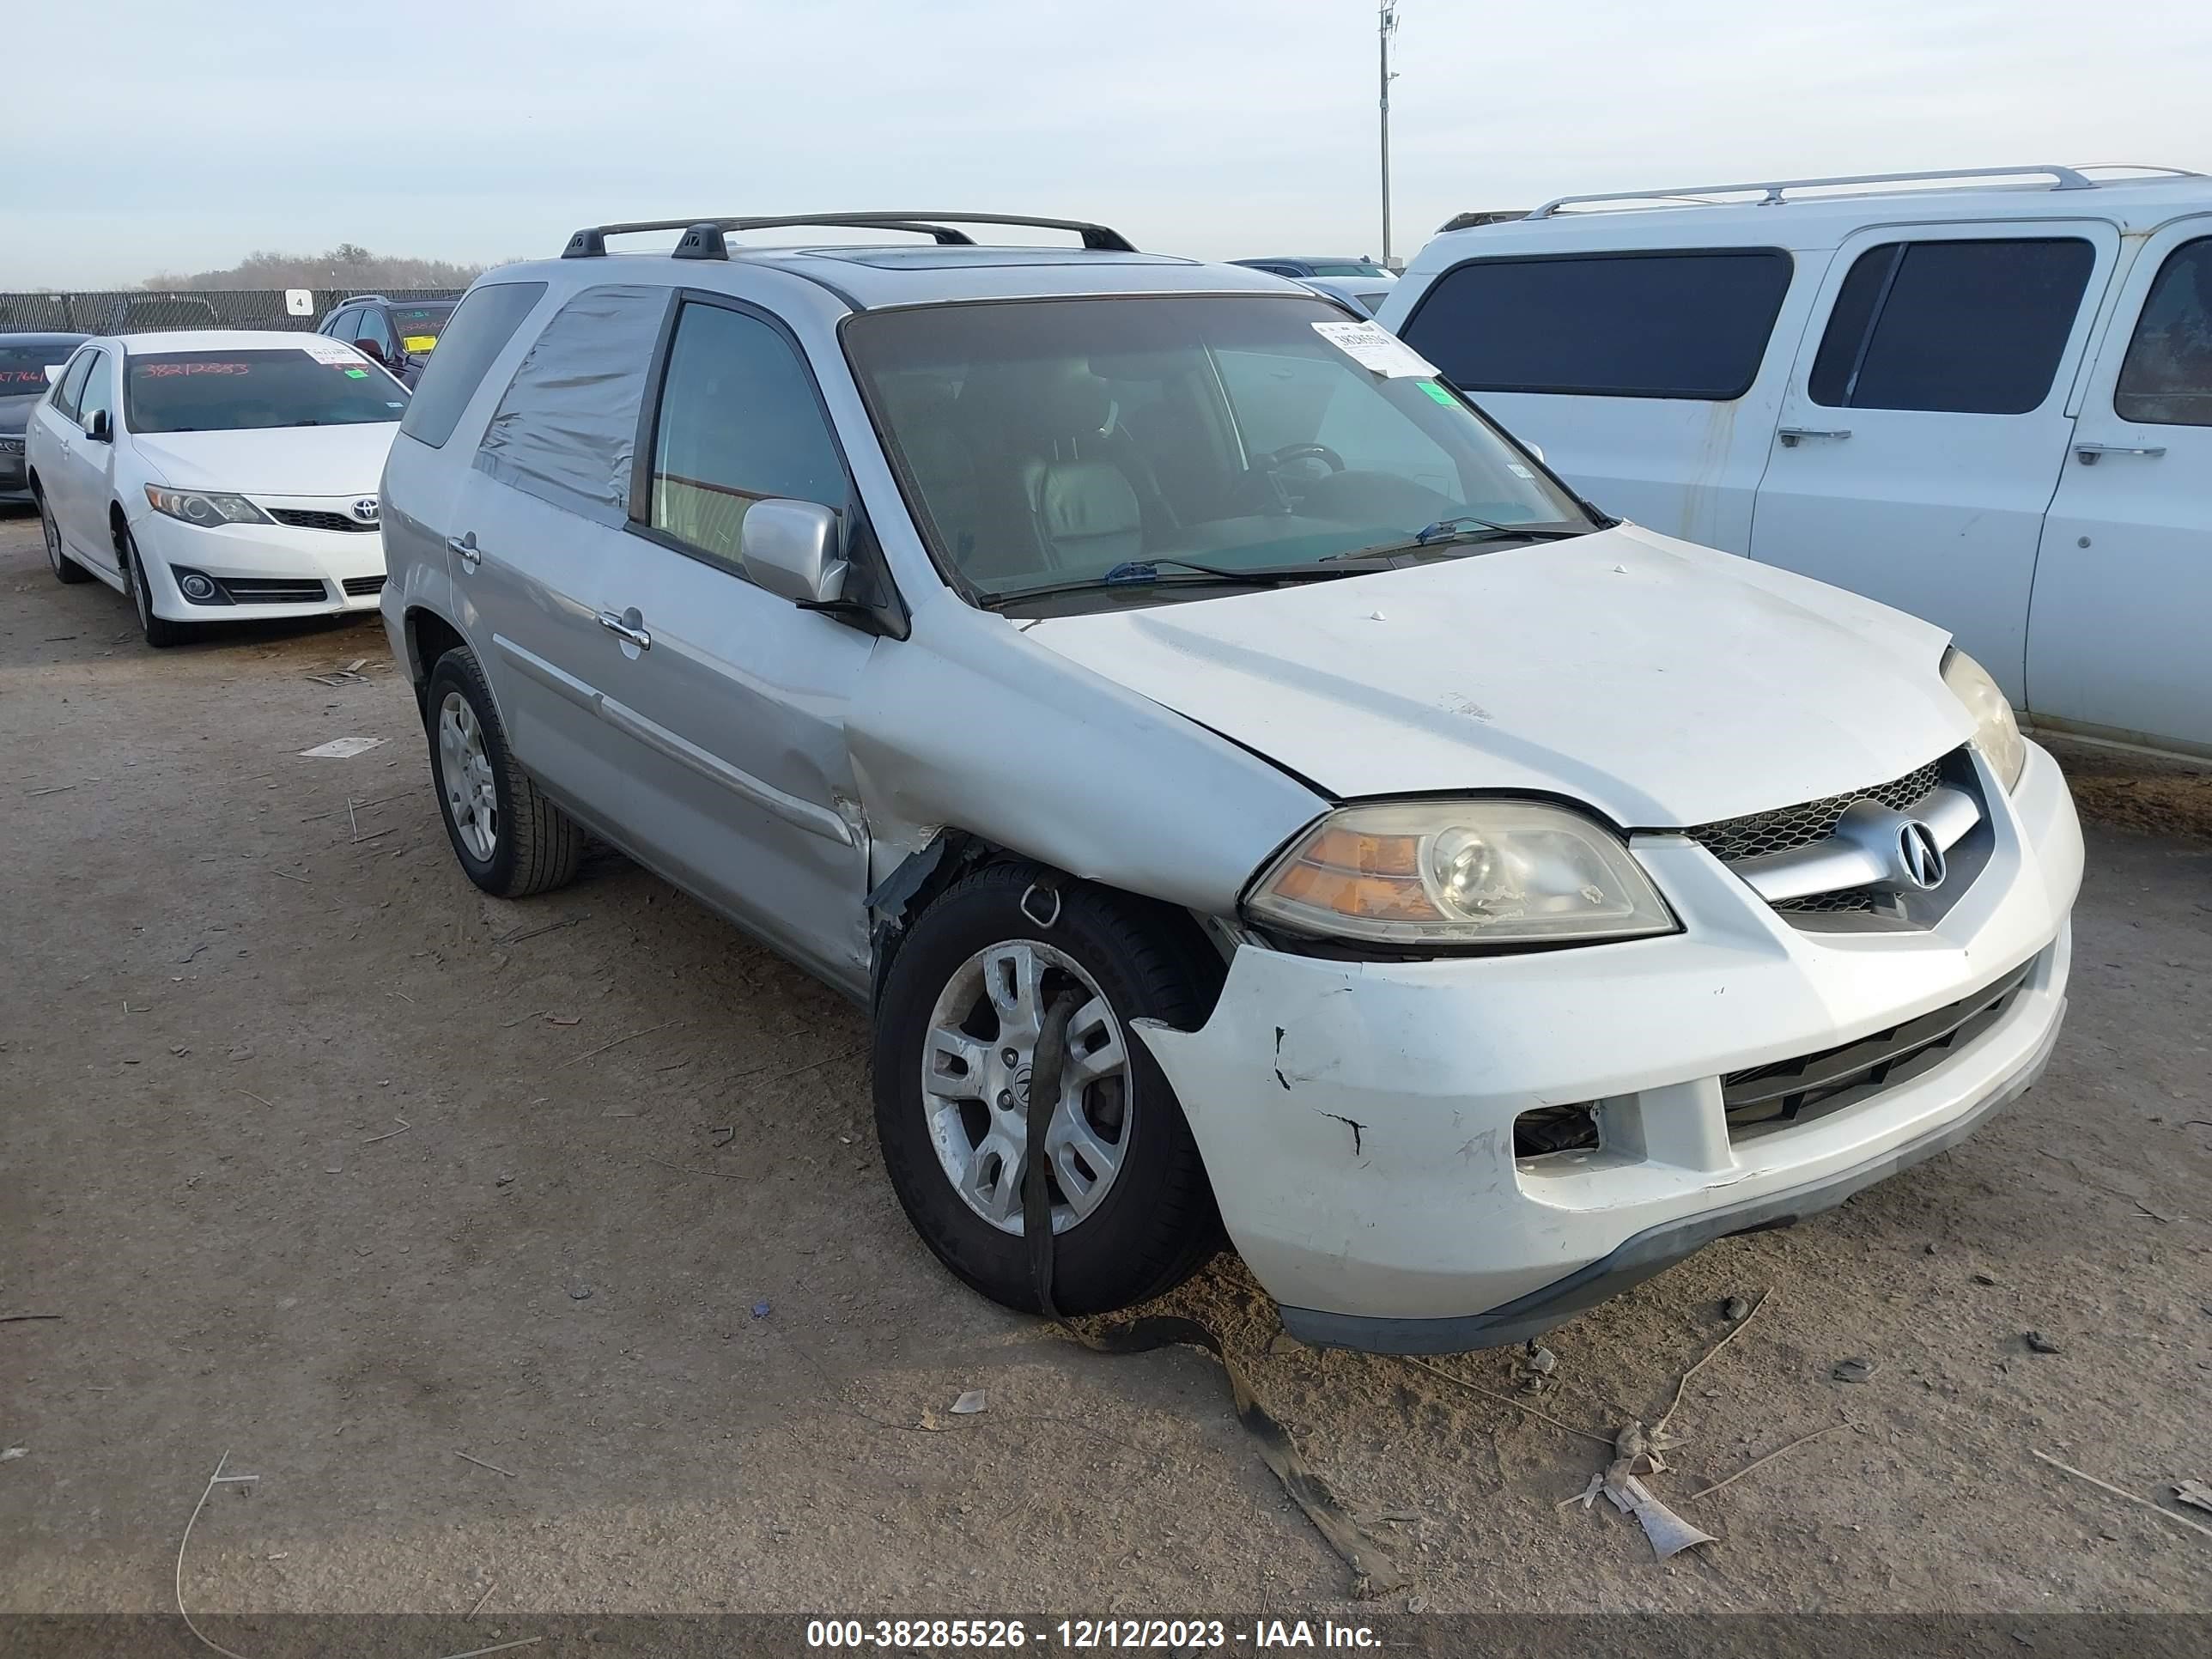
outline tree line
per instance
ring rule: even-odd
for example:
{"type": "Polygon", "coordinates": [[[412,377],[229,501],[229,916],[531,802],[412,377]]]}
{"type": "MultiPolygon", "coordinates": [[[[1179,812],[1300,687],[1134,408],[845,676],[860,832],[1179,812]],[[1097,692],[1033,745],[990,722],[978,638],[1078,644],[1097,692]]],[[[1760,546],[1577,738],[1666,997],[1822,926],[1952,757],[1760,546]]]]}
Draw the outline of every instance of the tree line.
{"type": "Polygon", "coordinates": [[[380,254],[348,241],[318,255],[256,250],[229,268],[188,274],[161,273],[147,277],[141,286],[155,291],[309,289],[355,289],[465,288],[486,266],[380,254]]]}

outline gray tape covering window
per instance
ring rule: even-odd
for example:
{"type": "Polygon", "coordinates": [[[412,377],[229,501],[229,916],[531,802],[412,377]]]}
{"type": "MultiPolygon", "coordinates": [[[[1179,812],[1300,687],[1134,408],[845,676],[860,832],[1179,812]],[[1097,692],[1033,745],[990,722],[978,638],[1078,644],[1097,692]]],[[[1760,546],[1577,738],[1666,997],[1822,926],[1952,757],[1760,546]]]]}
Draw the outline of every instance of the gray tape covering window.
{"type": "Polygon", "coordinates": [[[586,289],[558,310],[525,356],[486,431],[475,465],[490,476],[570,512],[608,525],[620,525],[627,518],[635,435],[643,386],[668,301],[667,290],[632,285],[608,285],[586,289]]]}

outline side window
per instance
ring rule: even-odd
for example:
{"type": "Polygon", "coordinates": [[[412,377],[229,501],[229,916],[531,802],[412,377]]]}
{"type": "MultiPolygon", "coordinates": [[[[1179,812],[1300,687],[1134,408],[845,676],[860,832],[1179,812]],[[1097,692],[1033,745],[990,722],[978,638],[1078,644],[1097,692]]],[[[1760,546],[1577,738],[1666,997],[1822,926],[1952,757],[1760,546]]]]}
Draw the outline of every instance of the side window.
{"type": "Polygon", "coordinates": [[[112,420],[112,382],[109,355],[98,350],[87,353],[88,368],[76,405],[76,417],[81,426],[88,425],[95,413],[106,411],[112,420]]]}
{"type": "Polygon", "coordinates": [[[325,331],[336,339],[345,342],[353,342],[357,337],[362,312],[356,308],[339,312],[331,319],[325,331]]]}
{"type": "Polygon", "coordinates": [[[385,315],[380,307],[369,306],[361,308],[358,316],[358,331],[353,337],[361,342],[375,345],[389,357],[394,355],[396,343],[385,315]]]}
{"type": "Polygon", "coordinates": [[[750,315],[718,306],[690,302],[678,319],[655,422],[649,523],[713,560],[741,573],[740,531],[745,512],[756,500],[786,498],[817,502],[842,511],[849,505],[849,488],[840,454],[810,374],[788,341],[773,326],[750,315]]]}
{"type": "Polygon", "coordinates": [[[475,465],[495,478],[572,513],[618,527],[630,517],[636,439],[647,381],[669,305],[667,289],[611,283],[586,289],[568,300],[547,323],[524,356],[483,436],[475,465]]]}
{"type": "Polygon", "coordinates": [[[451,436],[461,416],[488,370],[547,289],[544,283],[493,283],[471,289],[459,306],[401,420],[401,433],[432,447],[441,447],[451,436]]]}
{"type": "Polygon", "coordinates": [[[94,360],[100,354],[88,348],[81,351],[68,365],[52,395],[52,404],[57,412],[71,419],[76,418],[85,380],[94,360]]]}
{"type": "Polygon", "coordinates": [[[1826,406],[1987,414],[2019,414],[2035,410],[2048,398],[2096,258],[2092,244],[2076,237],[2026,240],[1951,240],[1881,245],[1860,254],[1840,287],[1808,380],[1812,401],[1826,406]]]}
{"type": "Polygon", "coordinates": [[[2154,282],[2132,336],[2115,390],[2114,410],[2122,420],[2140,423],[2212,426],[2212,236],[2182,244],[2169,255],[2154,282]]]}
{"type": "Polygon", "coordinates": [[[1743,397],[1756,379],[1795,268],[1789,252],[1766,248],[1480,259],[1459,265],[1436,279],[1399,332],[1456,386],[1471,390],[1724,401],[1743,397]]]}

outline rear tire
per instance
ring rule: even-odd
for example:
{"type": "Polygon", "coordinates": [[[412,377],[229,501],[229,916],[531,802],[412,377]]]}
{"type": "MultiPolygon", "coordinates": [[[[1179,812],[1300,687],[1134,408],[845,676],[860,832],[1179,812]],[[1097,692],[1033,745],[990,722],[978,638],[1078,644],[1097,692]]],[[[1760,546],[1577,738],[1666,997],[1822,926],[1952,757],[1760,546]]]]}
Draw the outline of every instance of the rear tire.
{"type": "Polygon", "coordinates": [[[167,648],[184,642],[191,635],[191,627],[155,615],[149,592],[140,568],[140,558],[134,538],[127,529],[121,531],[118,549],[127,586],[143,637],[150,647],[167,648]]]}
{"type": "Polygon", "coordinates": [[[64,553],[58,525],[41,490],[33,493],[40,521],[46,551],[51,568],[58,581],[68,585],[80,584],[91,579],[91,573],[64,553]]]}
{"type": "Polygon", "coordinates": [[[1204,1164],[1173,1091],[1129,1022],[1149,1016],[1186,1028],[1203,1023],[1208,1005],[1194,956],[1152,907],[1091,885],[1070,884],[1060,891],[1051,927],[1042,927],[1024,910],[1024,896],[1040,872],[1027,865],[992,865],[961,880],[915,921],[889,971],[877,1016],[872,1079],[879,1139],[894,1189],[922,1240],[954,1274],[989,1298],[1022,1312],[1039,1312],[1017,1193],[1028,1155],[1024,1119],[1034,1018],[1007,1012],[989,978],[1000,961],[1034,962],[1038,988],[1025,1005],[1048,1002],[1054,981],[1089,998],[1071,1030],[1070,1066],[1089,1045],[1100,1056],[1118,1043],[1121,1061],[1103,1082],[1079,1089],[1054,1154],[1054,1302],[1071,1315],[1113,1311],[1159,1295],[1188,1277],[1219,1248],[1221,1226],[1204,1164]],[[1112,1170],[1096,1195],[1078,1204],[1060,1166],[1069,1151],[1089,1162],[1073,1173],[1079,1183],[1112,1170]],[[969,1061],[940,1060],[967,1043],[969,1061]]]}
{"type": "Polygon", "coordinates": [[[550,890],[572,881],[580,865],[586,838],[582,830],[514,761],[479,665],[469,649],[457,647],[446,652],[434,666],[425,694],[424,717],[435,793],[452,846],[466,874],[480,889],[498,897],[519,898],[550,890]]]}

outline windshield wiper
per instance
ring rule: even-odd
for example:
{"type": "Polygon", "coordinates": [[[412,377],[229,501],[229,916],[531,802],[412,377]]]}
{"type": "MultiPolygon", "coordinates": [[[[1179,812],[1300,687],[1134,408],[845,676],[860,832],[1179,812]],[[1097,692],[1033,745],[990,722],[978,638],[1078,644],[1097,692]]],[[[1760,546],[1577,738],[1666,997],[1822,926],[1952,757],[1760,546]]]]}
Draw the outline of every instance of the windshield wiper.
{"type": "Polygon", "coordinates": [[[1504,525],[1471,515],[1460,515],[1432,522],[1406,540],[1358,549],[1333,557],[1342,560],[1379,558],[1476,542],[1510,539],[1550,541],[1572,538],[1590,533],[1589,530],[1562,526],[1504,525]]]}
{"type": "Polygon", "coordinates": [[[1353,563],[1353,556],[1340,556],[1329,561],[1234,568],[1171,557],[1122,562],[1097,577],[1034,586],[988,596],[990,605],[1102,589],[1215,585],[1224,583],[1260,586],[1335,579],[1386,570],[1394,568],[1379,559],[1353,563]],[[1187,577],[1162,574],[1162,566],[1194,573],[1187,577]]]}

